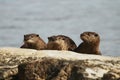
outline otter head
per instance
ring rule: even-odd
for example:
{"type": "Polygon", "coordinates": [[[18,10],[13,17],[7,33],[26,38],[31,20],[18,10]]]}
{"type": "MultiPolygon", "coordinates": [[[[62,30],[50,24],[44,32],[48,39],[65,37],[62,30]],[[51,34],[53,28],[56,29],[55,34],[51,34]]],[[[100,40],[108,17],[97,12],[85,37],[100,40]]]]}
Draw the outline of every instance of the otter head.
{"type": "Polygon", "coordinates": [[[53,49],[53,48],[59,50],[72,50],[77,47],[76,46],[76,45],[73,40],[66,36],[62,35],[56,35],[58,36],[54,36],[48,37],[48,49],[53,49]],[[59,48],[60,49],[58,49],[58,48],[59,48]]]}
{"type": "Polygon", "coordinates": [[[47,48],[53,50],[63,50],[63,45],[65,45],[64,40],[62,40],[62,37],[58,36],[50,36],[52,37],[48,37],[48,41],[47,48]]]}
{"type": "Polygon", "coordinates": [[[95,44],[99,44],[100,40],[100,37],[97,33],[93,32],[83,32],[80,36],[80,37],[85,43],[89,43],[90,45],[90,43],[95,44]]]}
{"type": "Polygon", "coordinates": [[[27,34],[25,35],[24,36],[24,42],[26,43],[33,44],[37,42],[39,38],[39,35],[37,34],[27,34]]]}
{"type": "Polygon", "coordinates": [[[67,41],[67,37],[66,37],[62,35],[56,35],[58,36],[54,36],[48,37],[48,41],[50,42],[54,42],[60,44],[67,41]]]}

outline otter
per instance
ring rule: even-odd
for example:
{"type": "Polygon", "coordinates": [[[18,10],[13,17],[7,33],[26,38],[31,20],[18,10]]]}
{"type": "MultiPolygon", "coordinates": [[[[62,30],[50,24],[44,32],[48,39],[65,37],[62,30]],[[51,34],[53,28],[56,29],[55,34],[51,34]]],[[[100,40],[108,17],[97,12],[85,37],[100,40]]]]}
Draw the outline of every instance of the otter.
{"type": "Polygon", "coordinates": [[[77,47],[74,41],[69,37],[62,35],[56,35],[58,36],[54,36],[48,37],[48,41],[47,48],[49,50],[66,50],[73,51],[76,47],[77,49],[77,47]]]}
{"type": "Polygon", "coordinates": [[[93,54],[97,55],[101,55],[101,53],[99,49],[100,40],[100,36],[95,32],[83,32],[80,36],[80,37],[82,40],[83,42],[73,51],[80,53],[93,54]]]}
{"type": "Polygon", "coordinates": [[[35,33],[31,34],[28,34],[24,35],[24,44],[19,48],[26,48],[39,50],[43,50],[47,48],[47,44],[40,38],[38,34],[33,34],[35,33]]]}

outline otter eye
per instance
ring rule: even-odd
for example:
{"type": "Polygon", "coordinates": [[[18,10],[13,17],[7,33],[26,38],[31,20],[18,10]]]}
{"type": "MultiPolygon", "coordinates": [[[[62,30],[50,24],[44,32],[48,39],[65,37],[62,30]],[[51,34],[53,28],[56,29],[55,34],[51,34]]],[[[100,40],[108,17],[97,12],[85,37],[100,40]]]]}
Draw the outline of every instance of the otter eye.
{"type": "Polygon", "coordinates": [[[65,40],[65,38],[62,38],[62,40],[65,40]]]}
{"type": "Polygon", "coordinates": [[[29,37],[29,38],[33,38],[35,36],[32,35],[30,36],[29,37]]]}
{"type": "Polygon", "coordinates": [[[62,38],[59,37],[56,39],[60,40],[62,38]]]}

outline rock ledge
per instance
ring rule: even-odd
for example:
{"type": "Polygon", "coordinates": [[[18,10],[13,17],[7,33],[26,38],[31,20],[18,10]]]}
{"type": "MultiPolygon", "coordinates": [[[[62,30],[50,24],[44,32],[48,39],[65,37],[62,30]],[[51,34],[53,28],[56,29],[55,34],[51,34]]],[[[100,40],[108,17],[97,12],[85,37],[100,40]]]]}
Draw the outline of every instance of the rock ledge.
{"type": "Polygon", "coordinates": [[[97,55],[79,54],[74,52],[68,51],[42,50],[37,51],[37,50],[28,49],[10,48],[4,47],[6,48],[0,48],[0,80],[120,80],[120,57],[101,56],[97,55]]]}

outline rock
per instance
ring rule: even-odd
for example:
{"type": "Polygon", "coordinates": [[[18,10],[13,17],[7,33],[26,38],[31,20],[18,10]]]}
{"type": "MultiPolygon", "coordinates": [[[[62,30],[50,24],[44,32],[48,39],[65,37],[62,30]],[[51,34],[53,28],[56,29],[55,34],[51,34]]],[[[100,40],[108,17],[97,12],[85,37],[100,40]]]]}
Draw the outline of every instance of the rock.
{"type": "Polygon", "coordinates": [[[104,56],[96,55],[80,54],[73,52],[69,51],[65,51],[47,50],[37,50],[29,49],[11,48],[0,48],[0,80],[97,80],[119,80],[120,78],[120,57],[116,57],[104,56]]]}
{"type": "MultiPolygon", "coordinates": [[[[66,60],[62,60],[50,58],[44,58],[38,61],[34,61],[29,63],[25,63],[20,65],[19,64],[18,71],[19,80],[116,80],[120,78],[120,74],[119,74],[120,72],[116,73],[117,74],[109,73],[109,71],[113,68],[108,67],[107,63],[110,64],[109,62],[104,62],[107,64],[100,64],[101,61],[97,60],[98,64],[94,64],[90,62],[94,62],[96,60],[78,60],[74,61],[66,60]],[[106,66],[106,68],[103,68],[102,65],[106,66]]],[[[120,61],[118,62],[114,62],[118,65],[120,61]]],[[[111,67],[115,66],[117,65],[111,65],[111,67]]],[[[120,67],[119,65],[118,69],[120,69],[119,67],[120,67]]]]}
{"type": "Polygon", "coordinates": [[[104,74],[102,79],[105,80],[109,80],[107,79],[112,80],[120,80],[120,70],[119,73],[114,72],[110,71],[104,74]]]}

